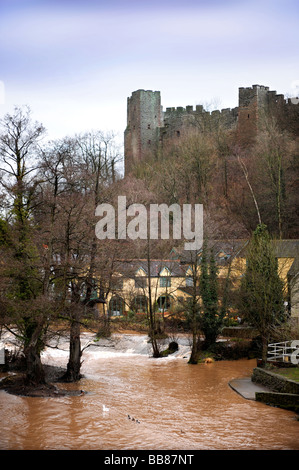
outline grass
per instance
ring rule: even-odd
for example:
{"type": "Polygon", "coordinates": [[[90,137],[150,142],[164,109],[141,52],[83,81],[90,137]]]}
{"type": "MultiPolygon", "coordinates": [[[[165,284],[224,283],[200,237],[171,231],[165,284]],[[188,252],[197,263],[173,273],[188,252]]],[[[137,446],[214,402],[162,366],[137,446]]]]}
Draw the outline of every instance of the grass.
{"type": "Polygon", "coordinates": [[[276,370],[275,371],[276,374],[281,375],[287,379],[293,380],[297,382],[299,382],[299,367],[290,367],[288,368],[280,368],[276,370]]]}

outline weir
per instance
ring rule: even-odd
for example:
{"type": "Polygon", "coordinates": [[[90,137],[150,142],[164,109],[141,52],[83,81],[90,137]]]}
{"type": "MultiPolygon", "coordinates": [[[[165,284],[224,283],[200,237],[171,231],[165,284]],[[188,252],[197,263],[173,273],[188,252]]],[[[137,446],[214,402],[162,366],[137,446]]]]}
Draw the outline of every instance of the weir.
{"type": "MultiPolygon", "coordinates": [[[[152,357],[152,349],[148,335],[136,334],[115,334],[110,338],[103,338],[98,341],[90,341],[89,335],[84,335],[83,333],[82,338],[83,344],[87,346],[86,352],[90,355],[94,355],[95,358],[100,357],[133,356],[138,355],[152,357]]],[[[177,358],[189,358],[191,348],[190,345],[190,340],[188,335],[177,335],[173,338],[169,338],[158,340],[159,345],[161,350],[167,349],[169,343],[173,340],[177,342],[179,347],[177,351],[170,355],[164,359],[177,358]]]]}

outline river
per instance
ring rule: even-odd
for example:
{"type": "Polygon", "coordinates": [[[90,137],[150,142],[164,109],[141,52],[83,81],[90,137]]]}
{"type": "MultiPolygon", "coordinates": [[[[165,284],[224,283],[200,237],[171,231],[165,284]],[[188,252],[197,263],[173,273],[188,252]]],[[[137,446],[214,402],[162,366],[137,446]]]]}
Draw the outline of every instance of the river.
{"type": "MultiPolygon", "coordinates": [[[[295,413],[245,399],[229,387],[229,380],[250,376],[256,364],[255,360],[222,361],[209,364],[189,365],[187,361],[189,356],[189,346],[187,340],[182,340],[179,351],[173,356],[157,359],[150,358],[146,336],[138,335],[119,336],[114,343],[109,340],[92,345],[84,351],[82,369],[84,377],[78,384],[60,384],[60,388],[83,389],[86,393],[81,396],[68,396],[56,398],[17,397],[0,390],[1,433],[0,438],[0,449],[48,450],[146,450],[150,449],[167,450],[204,450],[299,450],[299,425],[295,413]]],[[[47,349],[43,354],[43,363],[66,367],[68,356],[67,346],[65,350],[47,349]]],[[[83,343],[91,338],[83,337],[83,343]]]]}

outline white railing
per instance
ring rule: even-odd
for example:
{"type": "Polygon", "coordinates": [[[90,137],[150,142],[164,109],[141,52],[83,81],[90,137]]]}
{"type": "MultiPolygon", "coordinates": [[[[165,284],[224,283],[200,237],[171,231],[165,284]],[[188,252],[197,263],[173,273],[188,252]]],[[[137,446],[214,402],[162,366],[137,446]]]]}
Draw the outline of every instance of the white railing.
{"type": "Polygon", "coordinates": [[[268,355],[267,360],[270,362],[290,362],[294,364],[298,364],[299,346],[299,340],[294,340],[292,341],[288,341],[268,344],[268,355]]]}

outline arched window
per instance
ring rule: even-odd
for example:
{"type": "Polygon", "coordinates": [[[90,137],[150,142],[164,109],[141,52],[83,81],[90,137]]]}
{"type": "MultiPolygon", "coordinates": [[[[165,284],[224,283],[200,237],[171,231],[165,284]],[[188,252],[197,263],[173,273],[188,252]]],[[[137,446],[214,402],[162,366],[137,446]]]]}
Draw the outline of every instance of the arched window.
{"type": "Polygon", "coordinates": [[[162,312],[162,311],[166,311],[170,309],[171,305],[171,296],[167,295],[161,295],[157,300],[157,304],[158,310],[162,312]]]}
{"type": "Polygon", "coordinates": [[[109,304],[109,314],[112,316],[118,316],[123,314],[124,310],[124,300],[119,296],[113,296],[110,301],[109,304]]]}

